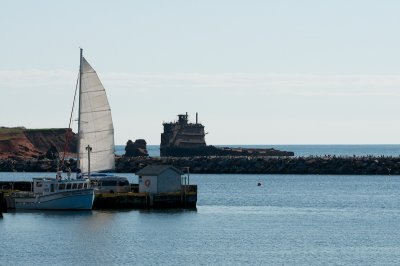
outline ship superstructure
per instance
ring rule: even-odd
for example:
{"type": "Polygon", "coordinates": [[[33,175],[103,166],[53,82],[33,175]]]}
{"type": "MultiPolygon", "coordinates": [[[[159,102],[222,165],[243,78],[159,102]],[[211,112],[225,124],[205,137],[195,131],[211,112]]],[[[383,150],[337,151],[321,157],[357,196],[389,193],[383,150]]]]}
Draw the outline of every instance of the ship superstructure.
{"type": "Polygon", "coordinates": [[[206,147],[204,126],[198,122],[198,114],[196,113],[196,123],[189,123],[187,112],[186,114],[178,114],[178,121],[167,123],[163,123],[164,131],[161,135],[161,142],[160,149],[171,148],[175,147],[184,148],[197,148],[206,147]]]}
{"type": "Polygon", "coordinates": [[[210,145],[206,145],[204,126],[198,122],[198,114],[196,113],[196,123],[190,123],[188,117],[188,113],[178,115],[178,121],[163,123],[164,131],[161,135],[160,156],[186,157],[201,156],[293,156],[294,152],[280,151],[272,148],[266,149],[245,148],[217,147],[210,145]]]}

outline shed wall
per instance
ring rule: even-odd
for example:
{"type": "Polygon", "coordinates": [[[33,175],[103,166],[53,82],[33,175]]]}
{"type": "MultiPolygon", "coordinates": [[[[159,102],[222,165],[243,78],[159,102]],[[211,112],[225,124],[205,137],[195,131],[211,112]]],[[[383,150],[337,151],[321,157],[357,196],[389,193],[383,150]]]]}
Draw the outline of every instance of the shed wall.
{"type": "Polygon", "coordinates": [[[160,174],[158,178],[158,193],[160,193],[179,192],[181,189],[181,175],[175,171],[171,169],[167,169],[167,170],[160,174]]]}
{"type": "Polygon", "coordinates": [[[140,177],[139,178],[139,192],[155,193],[159,193],[157,190],[157,176],[142,176],[140,177]],[[146,182],[148,182],[148,186],[147,187],[146,182]]]}

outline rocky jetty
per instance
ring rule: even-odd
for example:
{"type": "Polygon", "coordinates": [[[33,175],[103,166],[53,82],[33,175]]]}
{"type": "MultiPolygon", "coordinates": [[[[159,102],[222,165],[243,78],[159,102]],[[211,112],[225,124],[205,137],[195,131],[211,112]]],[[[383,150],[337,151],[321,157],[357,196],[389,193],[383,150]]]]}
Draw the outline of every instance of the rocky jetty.
{"type": "Polygon", "coordinates": [[[124,158],[118,158],[116,161],[116,172],[135,172],[147,165],[156,164],[166,164],[173,165],[178,168],[185,167],[189,167],[191,173],[205,173],[224,174],[228,173],[235,174],[321,174],[344,175],[387,175],[391,174],[396,175],[400,175],[400,157],[338,157],[334,156],[318,157],[309,156],[311,157],[172,157],[150,158],[136,158],[132,159],[124,158]]]}
{"type": "MultiPolygon", "coordinates": [[[[46,158],[42,159],[33,158],[9,157],[8,158],[0,159],[0,172],[56,172],[57,170],[57,162],[58,161],[46,158]]],[[[64,164],[72,165],[71,169],[76,172],[76,160],[70,159],[64,164]]],[[[66,165],[62,169],[66,171],[66,165]]]]}
{"type": "MultiPolygon", "coordinates": [[[[161,157],[157,158],[141,157],[116,157],[116,172],[127,173],[134,173],[146,166],[154,164],[173,165],[178,168],[189,167],[191,173],[236,174],[321,174],[344,175],[400,175],[400,157],[378,157],[374,156],[356,157],[343,157],[329,156],[317,157],[311,156],[309,157],[161,157]]],[[[13,171],[24,172],[56,172],[56,161],[47,159],[42,160],[34,159],[9,158],[7,159],[0,159],[0,171],[7,172],[13,171]]],[[[69,162],[73,171],[76,171],[76,163],[72,158],[69,162]]]]}

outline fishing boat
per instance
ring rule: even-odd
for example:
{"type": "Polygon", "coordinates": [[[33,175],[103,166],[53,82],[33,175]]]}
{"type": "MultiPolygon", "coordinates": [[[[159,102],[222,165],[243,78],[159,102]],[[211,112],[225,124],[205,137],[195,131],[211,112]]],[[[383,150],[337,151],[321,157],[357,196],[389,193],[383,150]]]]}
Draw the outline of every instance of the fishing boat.
{"type": "MultiPolygon", "coordinates": [[[[61,171],[57,171],[56,178],[33,178],[33,191],[26,193],[14,193],[13,198],[16,209],[40,209],[44,210],[51,209],[65,210],[86,209],[92,209],[94,198],[94,189],[91,185],[90,178],[91,172],[106,172],[114,170],[115,166],[114,155],[114,131],[110,108],[105,90],[96,72],[90,65],[82,55],[82,49],[80,49],[79,81],[75,90],[73,105],[70,118],[69,127],[70,129],[77,95],[79,99],[78,124],[78,155],[77,162],[79,172],[73,180],[69,171],[67,178],[62,177],[61,171]]],[[[66,152],[64,151],[61,161],[61,166],[63,164],[66,152]]],[[[66,147],[70,138],[67,132],[66,139],[66,147]]]]}
{"type": "Polygon", "coordinates": [[[15,209],[27,209],[50,210],[88,210],[92,209],[94,198],[94,191],[90,183],[87,179],[75,180],[59,180],[56,178],[33,178],[33,192],[20,192],[13,195],[15,209]]]}

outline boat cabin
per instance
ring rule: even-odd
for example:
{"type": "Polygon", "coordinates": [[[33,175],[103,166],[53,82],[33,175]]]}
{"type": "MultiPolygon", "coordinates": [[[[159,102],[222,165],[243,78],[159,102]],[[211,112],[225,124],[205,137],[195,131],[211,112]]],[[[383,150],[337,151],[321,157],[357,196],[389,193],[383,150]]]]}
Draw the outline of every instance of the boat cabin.
{"type": "Polygon", "coordinates": [[[33,178],[33,191],[35,195],[45,195],[57,192],[61,192],[71,190],[87,189],[91,187],[89,182],[85,180],[58,180],[55,178],[33,178]]]}

